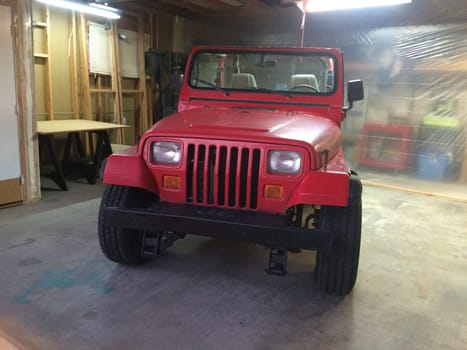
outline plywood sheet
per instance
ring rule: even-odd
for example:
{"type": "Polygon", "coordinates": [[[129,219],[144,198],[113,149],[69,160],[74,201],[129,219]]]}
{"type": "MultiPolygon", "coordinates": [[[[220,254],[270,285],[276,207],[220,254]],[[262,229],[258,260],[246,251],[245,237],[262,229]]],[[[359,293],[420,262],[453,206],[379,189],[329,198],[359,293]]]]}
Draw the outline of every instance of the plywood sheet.
{"type": "Polygon", "coordinates": [[[68,120],[62,120],[40,121],[38,123],[38,127],[37,129],[39,134],[46,134],[65,133],[72,132],[91,131],[104,130],[124,128],[128,127],[127,125],[94,121],[90,120],[76,119],[72,119],[68,120]]]}

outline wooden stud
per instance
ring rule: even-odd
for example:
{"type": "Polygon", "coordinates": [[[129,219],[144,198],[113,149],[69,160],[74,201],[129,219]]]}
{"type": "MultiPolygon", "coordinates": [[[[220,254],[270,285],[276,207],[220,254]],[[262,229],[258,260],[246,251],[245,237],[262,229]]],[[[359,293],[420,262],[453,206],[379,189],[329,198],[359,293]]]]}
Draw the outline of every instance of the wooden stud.
{"type": "MultiPolygon", "coordinates": [[[[123,104],[122,97],[120,64],[118,46],[118,37],[117,26],[115,22],[112,22],[108,34],[109,46],[111,61],[111,73],[112,89],[116,92],[114,96],[114,121],[119,124],[122,124],[123,104]]],[[[123,130],[117,130],[116,141],[117,143],[122,144],[124,139],[124,135],[123,130]]]]}
{"type": "Polygon", "coordinates": [[[156,12],[155,17],[155,34],[156,32],[155,39],[155,48],[158,49],[159,47],[159,16],[156,12]]]}
{"type": "MultiPolygon", "coordinates": [[[[153,77],[152,77],[146,81],[147,101],[148,108],[147,119],[147,125],[150,126],[153,124],[154,103],[155,83],[153,77]]],[[[149,23],[150,43],[150,47],[155,47],[154,38],[154,19],[155,15],[151,12],[149,15],[149,23]]]]}
{"type": "Polygon", "coordinates": [[[104,118],[103,104],[102,85],[102,76],[97,74],[96,81],[97,94],[96,99],[96,120],[103,121],[105,121],[104,118]]]}
{"type": "Polygon", "coordinates": [[[80,115],[79,106],[79,98],[78,94],[79,88],[79,84],[77,59],[77,31],[76,14],[73,10],[71,17],[71,30],[72,34],[70,58],[71,62],[70,66],[71,84],[71,92],[72,114],[72,119],[79,119],[80,115]]]}
{"type": "Polygon", "coordinates": [[[45,19],[46,27],[45,38],[47,49],[47,53],[48,57],[46,58],[45,65],[47,77],[46,86],[46,106],[48,114],[48,120],[54,120],[54,101],[53,96],[52,73],[52,60],[51,39],[50,12],[48,4],[45,7],[45,19]]]}
{"type": "MultiPolygon", "coordinates": [[[[87,32],[86,26],[87,24],[87,20],[81,12],[80,14],[78,23],[79,31],[78,42],[79,40],[80,64],[81,85],[82,103],[82,119],[89,120],[93,120],[92,111],[92,105],[90,89],[89,74],[88,49],[87,32]]],[[[86,155],[90,156],[91,151],[91,145],[89,139],[85,138],[84,141],[84,146],[86,155]]]]}
{"type": "Polygon", "coordinates": [[[30,23],[32,23],[32,5],[31,0],[15,1],[16,7],[12,6],[12,24],[14,43],[14,53],[17,64],[15,65],[16,77],[16,90],[18,105],[18,126],[20,138],[21,167],[22,175],[24,180],[23,189],[23,201],[26,203],[31,201],[40,199],[40,182],[38,149],[37,130],[37,118],[35,113],[34,98],[34,66],[33,43],[33,32],[30,23]]]}
{"type": "Polygon", "coordinates": [[[139,60],[139,74],[138,89],[141,93],[137,96],[139,101],[140,108],[139,121],[139,129],[135,126],[137,137],[141,135],[148,129],[147,117],[148,113],[148,108],[146,94],[146,79],[144,49],[144,17],[143,12],[139,12],[137,17],[138,27],[138,40],[137,45],[138,49],[137,52],[139,60]]]}
{"type": "Polygon", "coordinates": [[[43,64],[45,73],[44,85],[45,95],[45,107],[47,114],[47,119],[53,120],[55,115],[54,110],[53,92],[52,73],[51,44],[51,40],[50,13],[49,6],[45,5],[41,5],[42,16],[39,21],[33,21],[33,27],[38,29],[43,30],[43,46],[41,49],[42,52],[35,52],[34,55],[35,58],[39,58],[43,64]]]}
{"type": "Polygon", "coordinates": [[[90,91],[89,74],[88,52],[87,45],[87,41],[86,20],[82,13],[79,16],[79,34],[80,68],[81,80],[82,102],[83,119],[92,120],[92,107],[90,91]]]}

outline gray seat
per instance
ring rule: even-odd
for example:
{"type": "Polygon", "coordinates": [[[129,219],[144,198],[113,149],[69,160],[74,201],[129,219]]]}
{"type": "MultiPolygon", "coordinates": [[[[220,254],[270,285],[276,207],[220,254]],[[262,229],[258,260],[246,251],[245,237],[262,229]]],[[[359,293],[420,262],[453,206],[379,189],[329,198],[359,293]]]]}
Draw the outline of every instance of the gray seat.
{"type": "Polygon", "coordinates": [[[257,87],[256,80],[253,74],[247,73],[234,73],[236,74],[232,74],[232,88],[243,89],[256,89],[257,87]]]}
{"type": "MultiPolygon", "coordinates": [[[[319,85],[317,80],[314,74],[295,74],[291,76],[290,81],[288,86],[289,90],[301,85],[307,85],[312,87],[317,91],[319,91],[319,85]]],[[[301,89],[297,87],[297,90],[300,89],[300,91],[305,91],[306,87],[305,87],[301,89]]]]}

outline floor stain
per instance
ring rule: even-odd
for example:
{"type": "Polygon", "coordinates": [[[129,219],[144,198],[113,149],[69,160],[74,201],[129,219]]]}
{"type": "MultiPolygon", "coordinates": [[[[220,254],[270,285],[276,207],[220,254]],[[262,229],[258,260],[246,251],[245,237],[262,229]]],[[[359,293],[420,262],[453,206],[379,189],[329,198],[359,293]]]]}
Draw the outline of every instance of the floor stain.
{"type": "Polygon", "coordinates": [[[29,258],[21,260],[17,263],[18,268],[19,267],[23,267],[33,265],[41,264],[42,262],[42,260],[32,257],[34,258],[29,258]]]}
{"type": "Polygon", "coordinates": [[[11,246],[6,248],[5,250],[9,250],[24,246],[26,246],[32,244],[37,240],[33,238],[28,238],[30,239],[24,239],[26,240],[22,243],[14,245],[11,246]]]}
{"type": "Polygon", "coordinates": [[[82,317],[83,319],[93,321],[91,320],[96,320],[98,316],[98,313],[94,311],[91,311],[84,313],[82,317]]]}
{"type": "Polygon", "coordinates": [[[112,270],[112,265],[101,261],[93,261],[80,265],[70,269],[59,271],[45,271],[42,276],[18,296],[14,299],[18,303],[24,304],[29,302],[29,297],[34,294],[39,294],[45,289],[62,289],[85,286],[91,288],[95,293],[102,294],[106,294],[111,292],[115,289],[106,281],[109,274],[112,270]]]}

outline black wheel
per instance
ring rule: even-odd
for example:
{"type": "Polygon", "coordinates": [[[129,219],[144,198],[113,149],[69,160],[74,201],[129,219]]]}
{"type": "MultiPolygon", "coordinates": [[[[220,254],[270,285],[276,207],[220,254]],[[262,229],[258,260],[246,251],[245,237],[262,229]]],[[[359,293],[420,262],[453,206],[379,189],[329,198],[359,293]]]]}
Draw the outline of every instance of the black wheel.
{"type": "Polygon", "coordinates": [[[361,235],[361,226],[362,208],[361,195],[362,189],[360,180],[356,177],[352,177],[350,183],[349,207],[321,206],[317,222],[318,228],[335,233],[335,241],[332,250],[327,252],[317,251],[315,275],[318,287],[320,290],[329,294],[340,295],[345,295],[351,292],[355,284],[357,275],[359,259],[361,235]]]}
{"type": "Polygon", "coordinates": [[[112,206],[123,208],[127,207],[140,208],[148,205],[151,197],[149,193],[143,190],[135,188],[115,185],[108,185],[105,189],[102,198],[99,212],[98,223],[98,233],[100,245],[103,252],[108,259],[121,264],[130,265],[135,265],[140,264],[146,260],[142,255],[143,231],[126,229],[104,224],[103,216],[105,207],[112,206]]]}

